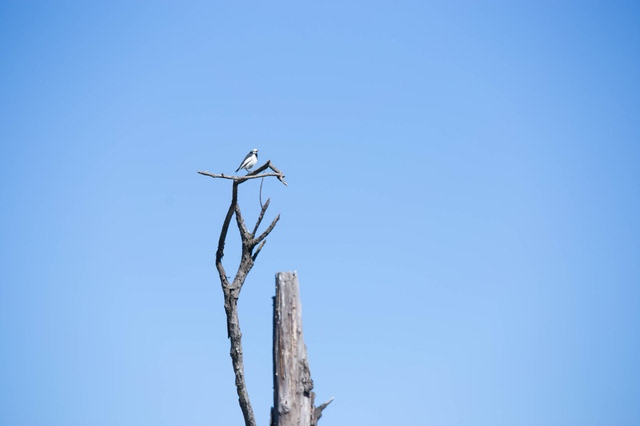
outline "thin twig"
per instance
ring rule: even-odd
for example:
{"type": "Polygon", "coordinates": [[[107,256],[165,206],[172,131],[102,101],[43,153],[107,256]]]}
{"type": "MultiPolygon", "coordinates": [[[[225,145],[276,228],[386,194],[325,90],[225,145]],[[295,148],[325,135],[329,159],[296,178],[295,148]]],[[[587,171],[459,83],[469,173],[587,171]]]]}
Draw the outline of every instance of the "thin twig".
{"type": "Polygon", "coordinates": [[[258,237],[253,240],[257,243],[261,241],[269,235],[269,234],[273,229],[278,221],[280,217],[279,213],[274,219],[267,229],[258,237]]]}
{"type": "Polygon", "coordinates": [[[265,213],[270,203],[270,197],[262,207],[261,212],[259,216],[255,226],[252,233],[252,235],[254,238],[257,231],[257,230],[263,219],[265,213]]]}
{"type": "Polygon", "coordinates": [[[256,249],[254,254],[252,255],[252,259],[255,261],[258,255],[264,246],[266,242],[266,239],[260,243],[256,249]]]}

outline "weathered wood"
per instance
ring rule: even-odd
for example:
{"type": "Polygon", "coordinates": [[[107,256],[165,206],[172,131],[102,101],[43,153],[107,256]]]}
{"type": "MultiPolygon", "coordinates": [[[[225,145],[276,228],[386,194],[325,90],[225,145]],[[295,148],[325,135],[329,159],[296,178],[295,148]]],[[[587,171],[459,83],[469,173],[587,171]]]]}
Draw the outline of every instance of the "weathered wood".
{"type": "Polygon", "coordinates": [[[245,176],[227,176],[223,174],[218,175],[207,172],[197,172],[214,178],[224,178],[233,180],[232,191],[232,199],[223,224],[218,243],[216,254],[216,264],[224,297],[224,306],[227,319],[227,330],[230,341],[230,354],[235,377],[235,383],[240,405],[246,426],[256,426],[256,422],[245,381],[242,345],[242,334],[240,329],[237,306],[239,295],[248,274],[253,266],[258,255],[266,242],[266,238],[274,228],[279,219],[279,214],[261,235],[256,237],[257,231],[263,219],[269,204],[269,199],[263,206],[261,203],[261,213],[251,234],[247,229],[238,204],[238,186],[249,179],[275,176],[285,185],[284,176],[269,160],[266,164],[245,176]],[[241,260],[235,277],[231,283],[222,262],[224,255],[224,249],[229,226],[234,213],[242,242],[242,249],[241,260]],[[275,174],[258,174],[268,168],[272,169],[275,174]]]}
{"type": "Polygon", "coordinates": [[[274,379],[274,404],[271,414],[271,426],[316,426],[324,408],[332,401],[330,400],[318,407],[314,406],[313,382],[311,377],[307,355],[307,350],[304,343],[302,327],[302,310],[299,293],[299,286],[296,272],[281,272],[276,274],[276,294],[274,300],[273,349],[274,379]]]}

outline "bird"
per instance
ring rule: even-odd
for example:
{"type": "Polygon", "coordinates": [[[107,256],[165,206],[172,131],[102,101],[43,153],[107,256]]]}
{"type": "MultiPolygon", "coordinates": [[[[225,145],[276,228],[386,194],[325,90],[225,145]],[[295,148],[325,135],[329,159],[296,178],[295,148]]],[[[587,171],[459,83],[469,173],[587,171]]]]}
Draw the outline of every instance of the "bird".
{"type": "Polygon", "coordinates": [[[252,149],[246,156],[236,171],[237,173],[240,169],[244,169],[248,171],[247,172],[257,163],[258,157],[258,149],[252,149]]]}

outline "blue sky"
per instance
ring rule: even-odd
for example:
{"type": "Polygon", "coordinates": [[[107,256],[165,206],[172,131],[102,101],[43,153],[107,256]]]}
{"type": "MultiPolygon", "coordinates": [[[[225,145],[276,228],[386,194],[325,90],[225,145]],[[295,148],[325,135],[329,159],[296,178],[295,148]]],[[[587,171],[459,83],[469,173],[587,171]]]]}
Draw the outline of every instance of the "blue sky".
{"type": "MultiPolygon", "coordinates": [[[[250,149],[260,148],[260,162],[270,159],[286,174],[289,187],[267,180],[263,195],[273,198],[267,221],[279,211],[281,218],[245,284],[240,301],[248,387],[259,424],[267,424],[272,399],[271,306],[276,271],[299,271],[306,339],[318,401],[336,397],[321,420],[321,425],[480,425],[583,426],[640,424],[640,123],[640,7],[636,2],[322,2],[233,3],[229,2],[1,2],[0,7],[0,372],[0,423],[10,425],[241,425],[242,419],[235,393],[220,290],[214,263],[215,244],[230,198],[230,184],[197,175],[196,170],[231,173],[250,149]]],[[[241,186],[240,204],[249,221],[258,215],[258,186],[254,181],[241,186]]],[[[238,235],[233,231],[227,246],[227,270],[238,260],[238,235]]]]}

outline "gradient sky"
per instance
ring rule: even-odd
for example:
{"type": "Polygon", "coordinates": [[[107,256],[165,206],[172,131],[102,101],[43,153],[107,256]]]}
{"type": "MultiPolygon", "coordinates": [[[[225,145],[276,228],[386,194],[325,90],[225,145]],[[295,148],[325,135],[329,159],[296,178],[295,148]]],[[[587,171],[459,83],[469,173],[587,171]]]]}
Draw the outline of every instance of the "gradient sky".
{"type": "MultiPolygon", "coordinates": [[[[266,222],[279,212],[281,216],[246,283],[239,301],[248,387],[258,422],[267,426],[272,399],[271,316],[275,272],[297,269],[300,279],[306,340],[318,402],[334,397],[320,425],[636,426],[640,421],[640,3],[630,1],[348,2],[63,2],[2,0],[0,12],[0,424],[14,426],[241,425],[214,257],[216,243],[230,197],[230,184],[197,175],[196,170],[232,173],[250,148],[260,149],[260,162],[270,159],[286,174],[289,187],[267,180],[262,192],[273,199],[266,222]]],[[[257,181],[241,186],[240,204],[249,221],[259,212],[257,181]]],[[[229,271],[238,260],[238,234],[232,228],[225,258],[229,271]]]]}

